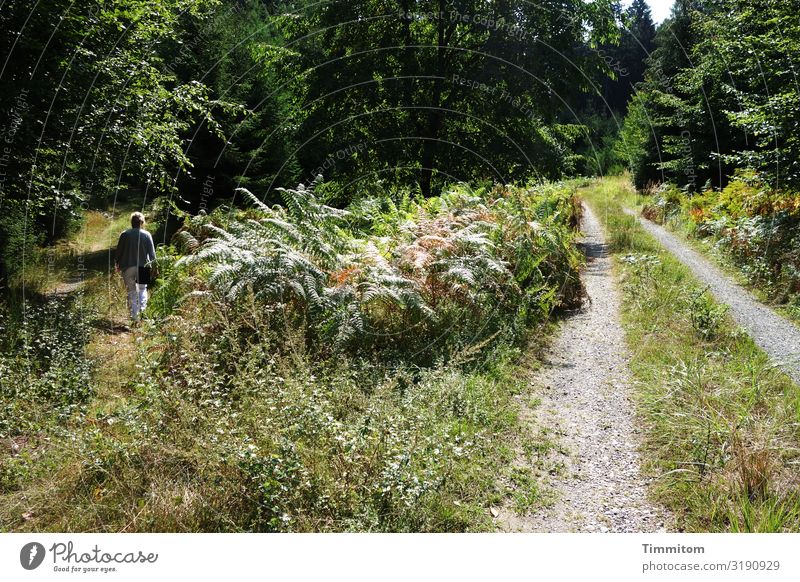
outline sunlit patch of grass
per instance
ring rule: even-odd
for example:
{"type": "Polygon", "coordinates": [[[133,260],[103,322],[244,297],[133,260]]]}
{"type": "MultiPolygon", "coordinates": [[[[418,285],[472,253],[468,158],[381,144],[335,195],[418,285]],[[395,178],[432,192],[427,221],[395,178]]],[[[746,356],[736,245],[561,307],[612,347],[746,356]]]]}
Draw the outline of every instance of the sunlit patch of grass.
{"type": "MultiPolygon", "coordinates": [[[[125,206],[112,211],[87,210],[83,219],[71,232],[69,237],[56,243],[52,246],[34,249],[33,256],[26,258],[24,268],[19,271],[9,283],[12,290],[21,289],[24,283],[26,293],[30,295],[67,294],[75,291],[80,287],[92,287],[95,291],[100,278],[114,273],[113,253],[120,233],[130,227],[129,220],[133,208],[125,206]]],[[[147,228],[154,231],[158,229],[158,223],[148,223],[147,228]]]]}

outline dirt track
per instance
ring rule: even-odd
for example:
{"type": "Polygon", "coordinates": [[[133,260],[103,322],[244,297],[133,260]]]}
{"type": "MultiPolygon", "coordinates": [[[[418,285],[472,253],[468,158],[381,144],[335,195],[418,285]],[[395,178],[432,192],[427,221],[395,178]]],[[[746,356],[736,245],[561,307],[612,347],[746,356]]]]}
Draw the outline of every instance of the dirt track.
{"type": "Polygon", "coordinates": [[[551,480],[557,495],[555,504],[530,516],[518,516],[506,508],[499,517],[502,529],[509,531],[556,532],[653,532],[665,530],[668,520],[664,511],[649,501],[647,495],[647,481],[641,474],[638,450],[639,438],[635,422],[624,334],[619,320],[620,298],[600,225],[590,209],[586,206],[583,227],[587,264],[583,277],[590,299],[581,310],[567,318],[535,382],[543,387],[540,406],[528,411],[533,424],[559,435],[559,443],[568,453],[563,460],[565,470],[551,480]]]}
{"type": "Polygon", "coordinates": [[[800,329],[759,301],[699,253],[689,247],[675,235],[646,219],[638,217],[643,227],[671,253],[691,270],[696,277],[708,286],[710,291],[718,301],[729,306],[731,315],[736,322],[746,330],[758,346],[796,382],[800,383],[800,329]]]}

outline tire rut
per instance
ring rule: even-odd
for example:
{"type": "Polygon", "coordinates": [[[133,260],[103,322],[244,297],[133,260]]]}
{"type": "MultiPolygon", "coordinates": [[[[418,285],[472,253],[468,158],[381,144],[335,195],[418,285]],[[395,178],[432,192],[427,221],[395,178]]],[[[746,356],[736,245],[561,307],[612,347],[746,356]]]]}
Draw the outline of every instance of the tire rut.
{"type": "Polygon", "coordinates": [[[638,215],[630,209],[625,209],[626,213],[637,217],[645,230],[655,238],[678,260],[690,269],[697,278],[708,286],[713,296],[720,302],[729,306],[731,315],[738,325],[745,329],[759,347],[797,383],[800,383],[800,329],[759,301],[747,290],[735,282],[707,259],[664,228],[638,215]]]}
{"type": "Polygon", "coordinates": [[[653,532],[666,530],[668,521],[666,512],[648,500],[648,480],[641,474],[639,453],[640,435],[635,419],[631,383],[627,368],[627,350],[619,316],[621,301],[601,226],[589,207],[584,205],[583,246],[588,259],[583,278],[590,301],[566,319],[534,382],[541,387],[541,405],[523,412],[531,423],[531,429],[557,435],[558,447],[550,452],[549,465],[563,467],[550,480],[549,486],[555,489],[556,497],[554,504],[531,515],[518,515],[509,507],[502,508],[498,516],[500,528],[507,531],[552,532],[653,532]]]}

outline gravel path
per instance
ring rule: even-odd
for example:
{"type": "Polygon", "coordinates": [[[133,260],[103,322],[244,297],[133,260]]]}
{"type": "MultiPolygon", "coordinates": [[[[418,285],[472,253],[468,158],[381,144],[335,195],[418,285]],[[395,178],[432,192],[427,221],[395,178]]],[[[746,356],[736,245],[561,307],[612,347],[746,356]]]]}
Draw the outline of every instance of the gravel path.
{"type": "Polygon", "coordinates": [[[653,532],[665,530],[666,514],[647,499],[647,479],[641,475],[638,450],[639,436],[634,417],[624,335],[619,321],[620,299],[600,225],[589,208],[585,207],[583,229],[585,250],[589,260],[583,278],[591,301],[566,320],[535,383],[543,385],[541,404],[528,412],[534,427],[545,427],[559,436],[559,445],[569,453],[562,458],[566,469],[550,484],[558,490],[555,504],[531,516],[520,516],[506,508],[498,516],[501,528],[507,531],[560,532],[653,532]]]}
{"type": "MultiPolygon", "coordinates": [[[[709,286],[711,292],[717,300],[729,306],[731,315],[738,325],[746,329],[758,346],[762,349],[796,382],[800,383],[800,329],[757,300],[752,294],[745,290],[699,253],[690,248],[674,234],[638,215],[641,225],[671,253],[691,270],[697,278],[709,286]]],[[[626,210],[627,214],[636,215],[632,210],[626,210]]]]}

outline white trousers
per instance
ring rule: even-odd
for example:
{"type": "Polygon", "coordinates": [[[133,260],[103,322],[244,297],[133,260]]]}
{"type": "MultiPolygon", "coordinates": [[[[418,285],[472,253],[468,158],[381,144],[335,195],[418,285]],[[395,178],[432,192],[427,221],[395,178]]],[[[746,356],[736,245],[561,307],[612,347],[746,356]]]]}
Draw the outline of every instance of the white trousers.
{"type": "Polygon", "coordinates": [[[138,273],[138,266],[132,266],[123,270],[122,274],[127,290],[128,305],[132,319],[136,320],[141,312],[145,310],[148,299],[147,285],[143,284],[137,284],[136,280],[138,273]]]}

